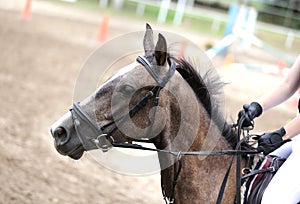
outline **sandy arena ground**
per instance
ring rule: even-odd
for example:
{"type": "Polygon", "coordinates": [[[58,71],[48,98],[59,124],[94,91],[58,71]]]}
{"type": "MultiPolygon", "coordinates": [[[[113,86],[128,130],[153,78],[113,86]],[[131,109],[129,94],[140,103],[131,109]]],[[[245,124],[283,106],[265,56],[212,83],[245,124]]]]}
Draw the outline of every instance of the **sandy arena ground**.
{"type": "MultiPolygon", "coordinates": [[[[30,20],[20,20],[20,5],[0,3],[0,45],[1,49],[0,60],[0,95],[1,99],[0,120],[1,137],[0,142],[0,156],[1,160],[0,169],[0,203],[7,204],[46,204],[50,203],[69,204],[80,204],[84,203],[95,204],[126,203],[162,203],[159,180],[158,175],[146,177],[134,177],[118,174],[106,169],[95,162],[89,155],[85,155],[80,161],[74,161],[58,154],[54,148],[52,139],[49,133],[49,128],[52,123],[67,111],[71,104],[75,81],[81,66],[89,55],[99,44],[95,39],[99,20],[102,15],[74,9],[66,10],[53,4],[39,2],[33,6],[33,14],[30,20]]],[[[258,74],[254,72],[243,71],[227,68],[219,68],[220,72],[225,81],[232,83],[225,87],[227,112],[234,117],[242,104],[257,97],[279,80],[278,76],[258,74]]],[[[290,106],[286,104],[267,114],[261,119],[257,120],[257,131],[265,131],[277,128],[293,116],[290,106]]],[[[129,22],[131,26],[120,25],[118,18],[112,18],[109,33],[111,37],[133,31],[139,26],[138,30],[144,28],[144,22],[137,21],[129,22]]],[[[240,60],[253,59],[253,56],[243,55],[240,60]]],[[[276,64],[275,60],[266,55],[270,62],[276,64]]],[[[24,2],[22,1],[8,1],[12,2],[24,2]]]]}

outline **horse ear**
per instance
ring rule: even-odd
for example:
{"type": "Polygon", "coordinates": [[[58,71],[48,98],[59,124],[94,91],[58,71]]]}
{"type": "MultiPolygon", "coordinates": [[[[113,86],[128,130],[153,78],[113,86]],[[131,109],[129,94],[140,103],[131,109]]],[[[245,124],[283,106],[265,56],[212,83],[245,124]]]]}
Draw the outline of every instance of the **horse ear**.
{"type": "Polygon", "coordinates": [[[167,58],[167,43],[165,37],[161,34],[159,32],[159,36],[158,41],[155,48],[155,57],[157,64],[157,65],[161,66],[165,65],[167,58]]]}
{"type": "Polygon", "coordinates": [[[152,54],[154,50],[154,44],[153,35],[153,31],[151,27],[147,22],[146,24],[146,31],[144,37],[143,43],[145,54],[145,56],[148,56],[152,54]]]}

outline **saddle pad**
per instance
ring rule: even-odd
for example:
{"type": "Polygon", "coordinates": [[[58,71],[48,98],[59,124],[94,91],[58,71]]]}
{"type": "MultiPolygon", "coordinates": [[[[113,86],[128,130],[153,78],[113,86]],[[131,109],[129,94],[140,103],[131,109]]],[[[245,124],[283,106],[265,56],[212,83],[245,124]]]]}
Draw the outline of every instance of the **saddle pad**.
{"type": "Polygon", "coordinates": [[[286,159],[274,156],[266,155],[268,156],[261,157],[256,164],[254,168],[249,175],[250,175],[245,183],[245,190],[243,193],[243,204],[260,204],[264,192],[266,188],[280,167],[284,162],[286,159]]]}

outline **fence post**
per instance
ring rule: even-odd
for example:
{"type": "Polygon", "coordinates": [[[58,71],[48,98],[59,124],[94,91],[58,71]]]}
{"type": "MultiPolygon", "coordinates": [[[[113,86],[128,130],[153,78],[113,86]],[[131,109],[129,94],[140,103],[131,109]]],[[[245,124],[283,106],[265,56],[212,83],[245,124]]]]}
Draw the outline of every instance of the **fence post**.
{"type": "Polygon", "coordinates": [[[178,0],[176,8],[176,12],[173,20],[173,24],[176,25],[180,25],[182,22],[183,17],[186,4],[186,0],[178,0]]]}
{"type": "Polygon", "coordinates": [[[160,7],[159,16],[158,14],[158,19],[157,19],[159,23],[164,23],[166,20],[169,8],[171,1],[172,0],[162,0],[162,2],[160,7]]]}

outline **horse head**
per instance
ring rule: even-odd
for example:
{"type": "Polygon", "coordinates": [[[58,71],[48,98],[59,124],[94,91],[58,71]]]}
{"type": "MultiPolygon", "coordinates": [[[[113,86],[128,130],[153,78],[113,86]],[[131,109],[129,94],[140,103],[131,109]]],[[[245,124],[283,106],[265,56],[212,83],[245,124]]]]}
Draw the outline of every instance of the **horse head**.
{"type": "Polygon", "coordinates": [[[157,98],[166,93],[160,91],[170,80],[173,76],[176,68],[175,62],[172,60],[167,51],[167,42],[163,35],[159,34],[157,44],[154,43],[152,28],[147,24],[143,42],[144,50],[144,57],[138,57],[136,61],[124,67],[111,77],[94,92],[82,102],[74,104],[70,111],[53,124],[50,131],[54,139],[54,145],[59,153],[69,156],[74,159],[80,159],[84,151],[99,148],[105,151],[109,149],[113,141],[130,143],[135,140],[146,139],[153,140],[162,132],[165,127],[166,116],[164,108],[166,108],[167,99],[160,97],[159,104],[157,98]]]}

